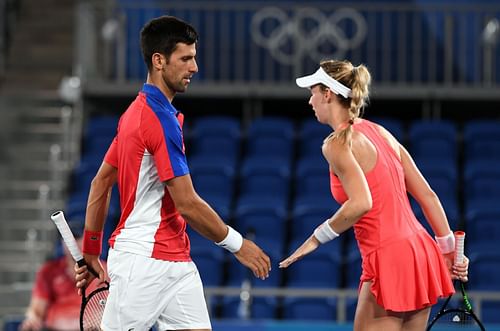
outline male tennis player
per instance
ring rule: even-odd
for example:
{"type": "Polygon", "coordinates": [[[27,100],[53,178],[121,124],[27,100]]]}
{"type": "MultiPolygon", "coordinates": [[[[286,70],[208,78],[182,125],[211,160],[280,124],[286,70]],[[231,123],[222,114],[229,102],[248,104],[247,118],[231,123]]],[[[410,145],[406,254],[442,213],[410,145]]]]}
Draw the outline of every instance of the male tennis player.
{"type": "MultiPolygon", "coordinates": [[[[127,110],[121,117],[116,135],[91,185],[87,208],[83,250],[85,261],[98,272],[102,281],[106,276],[97,259],[101,249],[102,232],[112,187],[117,181],[119,190],[122,213],[119,223],[110,239],[108,266],[111,287],[101,326],[104,331],[147,330],[156,324],[158,330],[210,330],[211,326],[205,302],[200,276],[190,256],[190,245],[186,230],[186,222],[204,236],[230,251],[244,265],[251,269],[256,277],[263,279],[267,278],[270,268],[270,258],[251,241],[243,238],[237,231],[226,225],[208,204],[198,196],[193,187],[185,156],[182,130],[183,116],[171,103],[176,93],[185,91],[198,68],[196,60],[197,33],[192,26],[174,17],[163,16],[146,23],[141,32],[141,47],[148,70],[147,82],[127,110]]],[[[75,266],[77,287],[81,288],[94,279],[85,268],[75,266]]]]}

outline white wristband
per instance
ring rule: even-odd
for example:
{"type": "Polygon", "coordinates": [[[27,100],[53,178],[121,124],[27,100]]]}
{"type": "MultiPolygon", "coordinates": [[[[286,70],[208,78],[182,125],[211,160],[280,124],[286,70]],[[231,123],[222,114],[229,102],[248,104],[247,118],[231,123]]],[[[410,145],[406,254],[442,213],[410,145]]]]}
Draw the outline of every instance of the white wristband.
{"type": "Polygon", "coordinates": [[[314,230],[314,235],[318,241],[322,244],[323,244],[332,240],[338,237],[340,235],[334,231],[329,224],[329,219],[328,219],[324,222],[314,230]]]}
{"type": "Polygon", "coordinates": [[[452,253],[455,249],[455,238],[453,232],[450,232],[448,235],[440,237],[435,236],[436,243],[440,250],[442,254],[452,253]]]}
{"type": "Polygon", "coordinates": [[[231,227],[227,225],[228,231],[228,232],[225,238],[221,241],[220,242],[216,242],[216,246],[217,245],[226,249],[232,253],[236,253],[240,250],[243,243],[243,239],[242,235],[231,227]]]}

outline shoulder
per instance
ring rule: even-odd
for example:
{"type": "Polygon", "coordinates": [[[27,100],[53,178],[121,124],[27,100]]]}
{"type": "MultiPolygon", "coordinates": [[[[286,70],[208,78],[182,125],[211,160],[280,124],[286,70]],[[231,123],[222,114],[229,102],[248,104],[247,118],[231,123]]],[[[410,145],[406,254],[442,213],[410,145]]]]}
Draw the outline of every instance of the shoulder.
{"type": "Polygon", "coordinates": [[[334,136],[331,136],[325,140],[322,146],[322,150],[323,154],[329,163],[335,163],[341,160],[347,155],[351,154],[351,143],[349,142],[344,143],[341,140],[334,136]]]}

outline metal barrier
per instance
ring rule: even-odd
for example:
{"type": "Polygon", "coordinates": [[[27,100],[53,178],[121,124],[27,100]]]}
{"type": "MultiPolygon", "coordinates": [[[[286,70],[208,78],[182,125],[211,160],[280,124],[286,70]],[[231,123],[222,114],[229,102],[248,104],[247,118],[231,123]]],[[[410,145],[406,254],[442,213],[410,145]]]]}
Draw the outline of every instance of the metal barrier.
{"type": "Polygon", "coordinates": [[[354,63],[365,63],[371,71],[379,92],[405,97],[442,93],[466,94],[476,98],[500,98],[494,88],[500,86],[500,56],[498,51],[500,3],[458,4],[427,4],[374,2],[348,3],[331,1],[315,2],[222,2],[192,1],[173,2],[147,1],[138,2],[121,0],[114,3],[86,2],[79,7],[78,24],[78,55],[77,66],[84,79],[86,91],[92,93],[119,93],[128,84],[134,93],[138,83],[145,80],[146,70],[140,53],[139,32],[144,23],[154,17],[164,14],[175,15],[193,24],[199,32],[198,59],[200,69],[192,88],[208,95],[261,95],[288,96],[296,76],[316,70],[319,60],[327,58],[349,59],[354,63]]]}
{"type": "MultiPolygon", "coordinates": [[[[313,288],[264,288],[253,288],[248,290],[251,297],[289,297],[312,298],[337,298],[337,318],[336,322],[342,323],[347,320],[346,313],[346,300],[349,298],[357,298],[358,294],[357,289],[313,288]]],[[[481,319],[481,308],[484,301],[500,301],[500,292],[488,291],[467,291],[468,296],[472,300],[475,312],[481,319]]],[[[211,302],[212,297],[225,296],[242,297],[243,289],[239,287],[205,287],[206,302],[211,302]]],[[[462,294],[456,293],[457,297],[462,294]]]]}
{"type": "MultiPolygon", "coordinates": [[[[337,319],[335,322],[342,323],[346,322],[346,300],[349,298],[357,298],[357,289],[316,288],[315,289],[301,288],[252,288],[249,294],[253,297],[289,297],[312,298],[337,298],[337,319]]],[[[19,298],[21,306],[11,305],[0,306],[0,318],[8,315],[17,314],[22,314],[26,308],[27,300],[29,299],[31,291],[31,283],[16,283],[9,286],[0,286],[0,297],[5,298],[19,298]]],[[[468,295],[473,302],[475,312],[481,319],[481,307],[484,300],[500,301],[500,292],[492,292],[468,291],[468,295]]],[[[205,287],[205,293],[207,302],[211,301],[213,297],[223,296],[230,297],[241,297],[242,289],[238,287],[205,287]]]]}

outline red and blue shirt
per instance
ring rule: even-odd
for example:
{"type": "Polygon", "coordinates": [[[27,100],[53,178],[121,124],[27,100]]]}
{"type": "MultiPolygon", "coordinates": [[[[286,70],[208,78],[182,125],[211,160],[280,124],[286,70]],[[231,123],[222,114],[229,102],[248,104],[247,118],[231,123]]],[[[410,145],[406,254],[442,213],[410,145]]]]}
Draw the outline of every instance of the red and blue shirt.
{"type": "Polygon", "coordinates": [[[118,186],[120,194],[121,214],[120,221],[109,241],[111,247],[118,250],[170,261],[190,261],[190,244],[186,232],[186,222],[177,210],[164,182],[176,177],[186,175],[189,171],[186,159],[182,128],[184,115],[177,111],[162,92],[154,85],[144,84],[143,88],[120,119],[116,136],[105,157],[104,161],[118,169],[118,186]]]}

